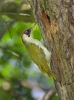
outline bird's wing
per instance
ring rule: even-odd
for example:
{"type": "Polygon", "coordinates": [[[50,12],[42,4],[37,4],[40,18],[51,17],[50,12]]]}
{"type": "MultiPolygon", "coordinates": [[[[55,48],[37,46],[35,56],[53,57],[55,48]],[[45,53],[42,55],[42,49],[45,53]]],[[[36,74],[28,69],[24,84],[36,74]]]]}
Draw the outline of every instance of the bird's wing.
{"type": "Polygon", "coordinates": [[[44,73],[49,73],[47,72],[51,71],[50,64],[49,66],[45,56],[43,49],[37,44],[32,43],[28,44],[30,43],[26,44],[25,45],[30,56],[35,63],[41,67],[38,67],[42,69],[46,72],[44,73]]]}
{"type": "Polygon", "coordinates": [[[49,62],[47,61],[43,50],[45,49],[41,49],[43,48],[37,44],[31,43],[25,43],[25,45],[29,54],[31,58],[38,66],[42,73],[43,71],[44,74],[48,74],[46,75],[50,76],[56,80],[59,80],[59,77],[53,72],[52,72],[49,62]]]}

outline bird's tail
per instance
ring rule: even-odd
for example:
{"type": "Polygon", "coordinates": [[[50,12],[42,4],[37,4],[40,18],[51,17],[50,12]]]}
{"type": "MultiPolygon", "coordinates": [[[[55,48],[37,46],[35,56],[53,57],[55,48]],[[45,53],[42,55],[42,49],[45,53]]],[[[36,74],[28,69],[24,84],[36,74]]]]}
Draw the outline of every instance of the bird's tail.
{"type": "Polygon", "coordinates": [[[53,72],[51,72],[47,75],[53,78],[54,80],[59,81],[60,81],[60,77],[56,74],[53,72]]]}

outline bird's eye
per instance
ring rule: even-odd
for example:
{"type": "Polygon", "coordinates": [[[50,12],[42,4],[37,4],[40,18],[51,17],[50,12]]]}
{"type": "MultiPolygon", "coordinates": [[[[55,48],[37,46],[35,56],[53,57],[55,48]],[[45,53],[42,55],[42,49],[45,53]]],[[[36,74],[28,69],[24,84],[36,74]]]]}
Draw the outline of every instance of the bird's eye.
{"type": "Polygon", "coordinates": [[[28,35],[28,31],[25,31],[25,34],[28,35]]]}

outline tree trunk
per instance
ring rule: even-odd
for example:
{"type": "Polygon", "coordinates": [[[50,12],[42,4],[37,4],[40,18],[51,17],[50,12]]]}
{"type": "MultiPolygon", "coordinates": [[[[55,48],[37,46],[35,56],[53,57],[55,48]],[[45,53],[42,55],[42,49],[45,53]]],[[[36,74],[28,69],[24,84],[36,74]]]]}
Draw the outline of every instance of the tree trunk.
{"type": "Polygon", "coordinates": [[[51,62],[52,70],[59,76],[60,80],[61,81],[55,81],[55,85],[58,95],[60,99],[61,100],[74,100],[74,4],[74,0],[28,0],[33,8],[34,14],[40,27],[45,44],[45,45],[52,54],[51,62]]]}

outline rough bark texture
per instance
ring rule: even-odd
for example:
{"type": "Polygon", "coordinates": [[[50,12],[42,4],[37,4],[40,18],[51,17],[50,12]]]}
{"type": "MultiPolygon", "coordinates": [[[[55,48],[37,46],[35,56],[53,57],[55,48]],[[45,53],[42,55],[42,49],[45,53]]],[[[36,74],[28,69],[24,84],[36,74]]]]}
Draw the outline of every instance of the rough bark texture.
{"type": "Polygon", "coordinates": [[[34,13],[36,17],[38,23],[40,27],[45,44],[45,45],[52,53],[52,59],[51,63],[52,69],[60,78],[61,80],[59,82],[55,81],[55,85],[58,95],[60,99],[61,100],[74,100],[74,4],[74,0],[27,0],[29,1],[31,5],[34,10],[34,13]]]}

